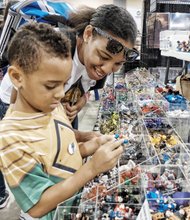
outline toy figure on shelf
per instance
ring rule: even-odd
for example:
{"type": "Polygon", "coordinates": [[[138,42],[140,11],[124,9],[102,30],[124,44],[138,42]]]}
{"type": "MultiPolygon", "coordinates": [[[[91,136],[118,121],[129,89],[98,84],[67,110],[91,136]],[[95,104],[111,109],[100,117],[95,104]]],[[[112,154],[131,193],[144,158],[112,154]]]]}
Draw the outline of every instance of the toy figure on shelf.
{"type": "Polygon", "coordinates": [[[167,210],[169,211],[166,211],[166,214],[165,214],[167,218],[165,219],[168,220],[180,220],[183,218],[181,218],[177,216],[176,217],[176,213],[175,215],[172,211],[167,210]]]}
{"type": "Polygon", "coordinates": [[[131,183],[131,184],[136,185],[138,182],[140,178],[141,168],[137,166],[128,171],[125,171],[121,173],[120,174],[121,183],[123,183],[127,184],[127,185],[131,183]]]}
{"type": "Polygon", "coordinates": [[[159,114],[159,109],[161,109],[157,106],[152,105],[148,104],[150,105],[144,104],[145,105],[141,107],[142,113],[146,115],[147,113],[154,112],[158,112],[159,114]]]}
{"type": "Polygon", "coordinates": [[[104,213],[102,216],[101,220],[110,220],[109,215],[108,213],[104,213]]]}
{"type": "Polygon", "coordinates": [[[177,41],[177,45],[176,49],[177,51],[181,51],[181,46],[182,48],[181,43],[180,41],[177,41]]]}
{"type": "Polygon", "coordinates": [[[100,126],[100,132],[103,134],[112,134],[116,132],[117,129],[118,131],[119,121],[119,115],[115,112],[113,113],[112,113],[110,118],[108,119],[107,117],[107,120],[102,122],[102,124],[100,126]]]}
{"type": "Polygon", "coordinates": [[[125,92],[126,88],[126,84],[124,79],[122,78],[121,78],[116,82],[115,89],[120,90],[124,90],[125,92]]]}
{"type": "Polygon", "coordinates": [[[130,207],[126,206],[125,205],[121,203],[122,204],[116,205],[116,206],[114,210],[112,210],[114,209],[110,210],[109,214],[110,220],[132,220],[134,219],[134,215],[133,211],[130,207]]]}
{"type": "Polygon", "coordinates": [[[155,189],[152,190],[147,192],[146,196],[148,200],[149,204],[151,210],[163,213],[167,211],[167,210],[176,211],[176,206],[177,206],[175,202],[171,197],[167,196],[166,196],[159,191],[155,189]]]}
{"type": "Polygon", "coordinates": [[[110,99],[112,101],[116,100],[115,99],[114,93],[113,89],[110,89],[108,92],[108,99],[110,99]]]}
{"type": "Polygon", "coordinates": [[[181,53],[182,52],[186,52],[187,50],[187,45],[186,41],[182,41],[181,53]]]}
{"type": "Polygon", "coordinates": [[[164,213],[159,212],[157,213],[152,214],[152,220],[165,220],[165,216],[164,213]]]}
{"type": "Polygon", "coordinates": [[[190,52],[190,36],[189,34],[188,43],[187,41],[188,52],[190,52]]]}
{"type": "Polygon", "coordinates": [[[184,208],[183,209],[185,213],[186,219],[189,220],[190,218],[190,206],[184,208]]]}
{"type": "Polygon", "coordinates": [[[162,93],[164,91],[163,87],[159,87],[158,84],[155,89],[155,92],[162,93]]]}
{"type": "Polygon", "coordinates": [[[126,206],[125,209],[125,216],[124,214],[125,220],[132,220],[134,215],[133,211],[130,207],[126,206]]]}
{"type": "Polygon", "coordinates": [[[180,41],[182,42],[178,41],[177,40],[177,45],[176,50],[180,52],[189,52],[190,50],[190,40],[186,41],[180,41]]]}

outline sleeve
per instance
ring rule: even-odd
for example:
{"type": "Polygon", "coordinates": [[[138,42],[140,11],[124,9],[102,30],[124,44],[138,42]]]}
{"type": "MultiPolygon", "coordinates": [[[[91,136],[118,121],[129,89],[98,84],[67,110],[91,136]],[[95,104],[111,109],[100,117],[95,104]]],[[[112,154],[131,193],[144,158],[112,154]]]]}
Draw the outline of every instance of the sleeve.
{"type": "Polygon", "coordinates": [[[24,143],[15,141],[14,143],[10,144],[6,144],[6,146],[1,149],[0,154],[0,167],[7,182],[11,190],[14,195],[16,201],[24,212],[27,212],[31,208],[39,201],[42,194],[46,189],[55,184],[55,183],[51,181],[48,175],[43,170],[43,165],[39,162],[38,157],[34,151],[24,143]]]}

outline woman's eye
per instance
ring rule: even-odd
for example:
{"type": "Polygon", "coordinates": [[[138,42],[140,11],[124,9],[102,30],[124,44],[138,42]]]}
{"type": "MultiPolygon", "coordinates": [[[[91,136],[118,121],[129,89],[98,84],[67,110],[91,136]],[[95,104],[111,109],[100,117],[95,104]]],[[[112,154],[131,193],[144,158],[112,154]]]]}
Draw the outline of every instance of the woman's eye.
{"type": "Polygon", "coordinates": [[[107,57],[99,56],[101,60],[104,60],[105,61],[110,59],[107,57]]]}
{"type": "Polygon", "coordinates": [[[114,64],[117,66],[121,66],[125,64],[125,62],[119,62],[114,64]]]}

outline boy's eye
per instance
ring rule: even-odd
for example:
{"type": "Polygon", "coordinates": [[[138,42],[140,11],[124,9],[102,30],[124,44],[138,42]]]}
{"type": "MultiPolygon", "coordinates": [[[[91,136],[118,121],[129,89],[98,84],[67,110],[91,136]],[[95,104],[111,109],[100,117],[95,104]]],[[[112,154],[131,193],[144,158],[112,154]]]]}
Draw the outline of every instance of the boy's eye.
{"type": "Polygon", "coordinates": [[[49,86],[51,85],[45,85],[46,89],[51,90],[55,88],[57,86],[53,85],[49,86]]]}

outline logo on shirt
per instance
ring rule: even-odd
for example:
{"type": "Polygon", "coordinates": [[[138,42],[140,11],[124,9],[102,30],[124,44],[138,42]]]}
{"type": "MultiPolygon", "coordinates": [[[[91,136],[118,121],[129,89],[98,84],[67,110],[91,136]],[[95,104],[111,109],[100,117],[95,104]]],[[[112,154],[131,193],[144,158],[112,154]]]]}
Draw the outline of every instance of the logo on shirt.
{"type": "Polygon", "coordinates": [[[76,147],[74,143],[70,143],[72,144],[69,144],[68,149],[68,153],[71,155],[73,155],[76,150],[76,147]]]}

